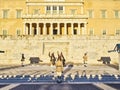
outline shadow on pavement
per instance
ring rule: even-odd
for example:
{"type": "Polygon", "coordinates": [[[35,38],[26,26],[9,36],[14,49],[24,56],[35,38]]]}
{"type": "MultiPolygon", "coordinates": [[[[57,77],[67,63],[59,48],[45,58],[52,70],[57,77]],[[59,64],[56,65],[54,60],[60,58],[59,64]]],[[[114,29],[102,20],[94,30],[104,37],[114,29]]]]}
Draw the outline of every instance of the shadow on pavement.
{"type": "Polygon", "coordinates": [[[73,65],[74,64],[69,64],[69,66],[68,64],[66,68],[63,72],[63,75],[67,73],[68,71],[72,69],[73,65]]]}
{"type": "Polygon", "coordinates": [[[0,71],[4,70],[17,68],[22,67],[24,67],[29,65],[31,64],[27,64],[23,66],[19,65],[13,66],[9,66],[1,68],[0,67],[0,71]]]}
{"type": "Polygon", "coordinates": [[[116,64],[107,64],[107,66],[111,67],[118,70],[119,68],[120,67],[116,64]]]}

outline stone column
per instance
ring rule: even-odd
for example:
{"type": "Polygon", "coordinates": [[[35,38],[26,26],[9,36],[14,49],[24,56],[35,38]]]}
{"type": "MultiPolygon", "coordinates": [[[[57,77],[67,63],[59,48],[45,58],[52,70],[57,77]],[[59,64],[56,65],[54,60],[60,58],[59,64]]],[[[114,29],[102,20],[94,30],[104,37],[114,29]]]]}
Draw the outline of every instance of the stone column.
{"type": "Polygon", "coordinates": [[[57,23],[58,27],[57,26],[58,30],[58,33],[56,34],[60,35],[60,23],[57,23]]]}
{"type": "Polygon", "coordinates": [[[32,35],[35,35],[34,31],[35,33],[34,29],[36,29],[37,28],[33,27],[32,28],[32,35]]]}
{"type": "Polygon", "coordinates": [[[28,27],[30,27],[25,25],[28,23],[24,23],[24,26],[23,35],[28,35],[28,27]]]}
{"type": "Polygon", "coordinates": [[[53,35],[53,23],[51,23],[50,26],[51,30],[50,31],[50,35],[53,35]]]}
{"type": "Polygon", "coordinates": [[[46,35],[46,23],[43,23],[43,35],[46,35]]]}
{"type": "Polygon", "coordinates": [[[37,29],[37,35],[40,35],[40,32],[39,23],[36,23],[37,27],[36,31],[37,29]]]}
{"type": "Polygon", "coordinates": [[[71,23],[71,35],[73,35],[73,33],[74,23],[71,23]]]}
{"type": "Polygon", "coordinates": [[[32,23],[28,23],[30,24],[30,35],[32,35],[32,23]]]}
{"type": "Polygon", "coordinates": [[[77,34],[80,35],[80,23],[78,23],[78,27],[77,34]]]}
{"type": "Polygon", "coordinates": [[[67,33],[67,23],[64,23],[64,35],[68,34],[67,33]]]}
{"type": "Polygon", "coordinates": [[[86,35],[86,23],[82,23],[85,24],[83,26],[85,27],[82,27],[82,35],[86,35]]]}

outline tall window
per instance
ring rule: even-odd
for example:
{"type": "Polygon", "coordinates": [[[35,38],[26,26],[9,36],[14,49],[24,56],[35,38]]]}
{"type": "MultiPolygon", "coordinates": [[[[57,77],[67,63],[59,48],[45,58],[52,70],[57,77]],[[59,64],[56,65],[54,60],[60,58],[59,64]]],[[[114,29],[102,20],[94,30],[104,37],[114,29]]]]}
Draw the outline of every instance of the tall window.
{"type": "Polygon", "coordinates": [[[17,35],[20,35],[20,31],[21,30],[17,29],[17,35]]]}
{"type": "Polygon", "coordinates": [[[34,15],[39,14],[39,9],[34,9],[34,15]]]}
{"type": "Polygon", "coordinates": [[[63,6],[59,6],[59,14],[63,14],[63,6]]]}
{"type": "Polygon", "coordinates": [[[3,30],[3,35],[6,36],[7,34],[7,30],[3,30]]]}
{"type": "Polygon", "coordinates": [[[102,18],[106,18],[107,11],[105,10],[101,10],[101,16],[102,18]]]}
{"type": "Polygon", "coordinates": [[[8,18],[8,11],[10,10],[3,10],[3,18],[8,18]]]}
{"type": "Polygon", "coordinates": [[[103,30],[102,33],[102,35],[106,35],[106,30],[103,30]]]}
{"type": "Polygon", "coordinates": [[[16,18],[21,18],[22,14],[22,10],[16,10],[16,18]]]}
{"type": "Polygon", "coordinates": [[[91,28],[89,32],[89,35],[93,35],[93,29],[91,28]]]}
{"type": "Polygon", "coordinates": [[[51,14],[51,6],[47,6],[46,9],[46,14],[51,14]]]}
{"type": "Polygon", "coordinates": [[[57,6],[53,6],[53,14],[57,14],[57,6]]]}
{"type": "Polygon", "coordinates": [[[114,12],[115,18],[119,18],[119,10],[114,10],[114,12]]]}
{"type": "Polygon", "coordinates": [[[46,14],[63,14],[64,10],[63,12],[63,6],[46,6],[46,14]]]}
{"type": "Polygon", "coordinates": [[[88,12],[89,18],[93,18],[93,10],[88,10],[88,12]]]}
{"type": "Polygon", "coordinates": [[[117,29],[116,31],[116,35],[120,35],[120,29],[117,29]]]}

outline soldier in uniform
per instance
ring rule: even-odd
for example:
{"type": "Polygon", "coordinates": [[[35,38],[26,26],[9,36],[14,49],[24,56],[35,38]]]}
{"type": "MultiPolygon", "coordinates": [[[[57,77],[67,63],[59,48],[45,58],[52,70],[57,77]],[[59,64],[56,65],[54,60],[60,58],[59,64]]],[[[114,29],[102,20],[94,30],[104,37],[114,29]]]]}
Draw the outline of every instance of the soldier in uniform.
{"type": "Polygon", "coordinates": [[[87,63],[86,64],[87,60],[87,57],[88,59],[87,54],[86,52],[83,57],[83,61],[85,68],[87,63]]]}
{"type": "Polygon", "coordinates": [[[24,54],[22,54],[21,63],[22,68],[24,65],[23,63],[25,60],[24,54]]]}
{"type": "Polygon", "coordinates": [[[52,64],[55,65],[56,59],[54,53],[52,53],[52,64]]]}
{"type": "Polygon", "coordinates": [[[61,77],[63,70],[63,64],[61,60],[61,57],[59,55],[56,63],[56,73],[58,77],[61,77]]]}
{"type": "Polygon", "coordinates": [[[65,64],[65,59],[61,51],[61,58],[63,65],[63,67],[67,66],[65,64]]]}
{"type": "Polygon", "coordinates": [[[50,63],[52,67],[53,65],[54,67],[55,63],[56,60],[53,52],[51,55],[49,51],[50,63]]]}

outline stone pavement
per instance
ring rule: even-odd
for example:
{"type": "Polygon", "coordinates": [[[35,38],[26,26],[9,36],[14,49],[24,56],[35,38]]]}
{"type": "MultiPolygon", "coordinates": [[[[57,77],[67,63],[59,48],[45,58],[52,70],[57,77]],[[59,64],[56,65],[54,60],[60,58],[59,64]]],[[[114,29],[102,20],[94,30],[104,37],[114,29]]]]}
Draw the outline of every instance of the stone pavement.
{"type": "MultiPolygon", "coordinates": [[[[117,69],[111,66],[102,64],[92,65],[87,65],[87,67],[83,67],[85,66],[81,64],[80,65],[76,65],[70,66],[66,65],[68,66],[64,67],[64,73],[63,71],[64,76],[66,76],[70,74],[72,75],[79,74],[81,76],[86,75],[90,76],[88,75],[119,75],[120,73],[117,69]]],[[[48,65],[42,65],[36,64],[38,65],[32,64],[34,65],[29,65],[22,67],[18,66],[20,67],[12,68],[8,69],[8,68],[4,70],[0,70],[0,75],[37,75],[35,76],[39,75],[43,75],[41,74],[46,75],[55,75],[55,66],[52,66],[52,67],[48,65]]]]}
{"type": "Polygon", "coordinates": [[[69,64],[65,67],[64,66],[63,77],[61,78],[62,82],[58,84],[58,80],[55,72],[55,68],[53,65],[52,67],[48,65],[40,65],[38,64],[36,65],[32,64],[34,65],[29,65],[22,67],[11,68],[9,69],[0,70],[0,90],[59,90],[57,87],[62,88],[62,90],[88,90],[89,87],[89,90],[113,90],[120,89],[119,84],[120,86],[120,73],[115,67],[108,65],[101,64],[93,65],[87,65],[87,67],[83,67],[85,66],[81,64],[77,65],[73,65],[69,64]],[[30,83],[33,89],[31,89],[27,86],[29,86],[30,83]],[[23,87],[25,88],[27,89],[23,89],[23,87]],[[87,85],[87,89],[86,87],[87,85]],[[54,86],[54,89],[53,88],[54,86]],[[56,88],[58,89],[55,89],[56,88]]]}

